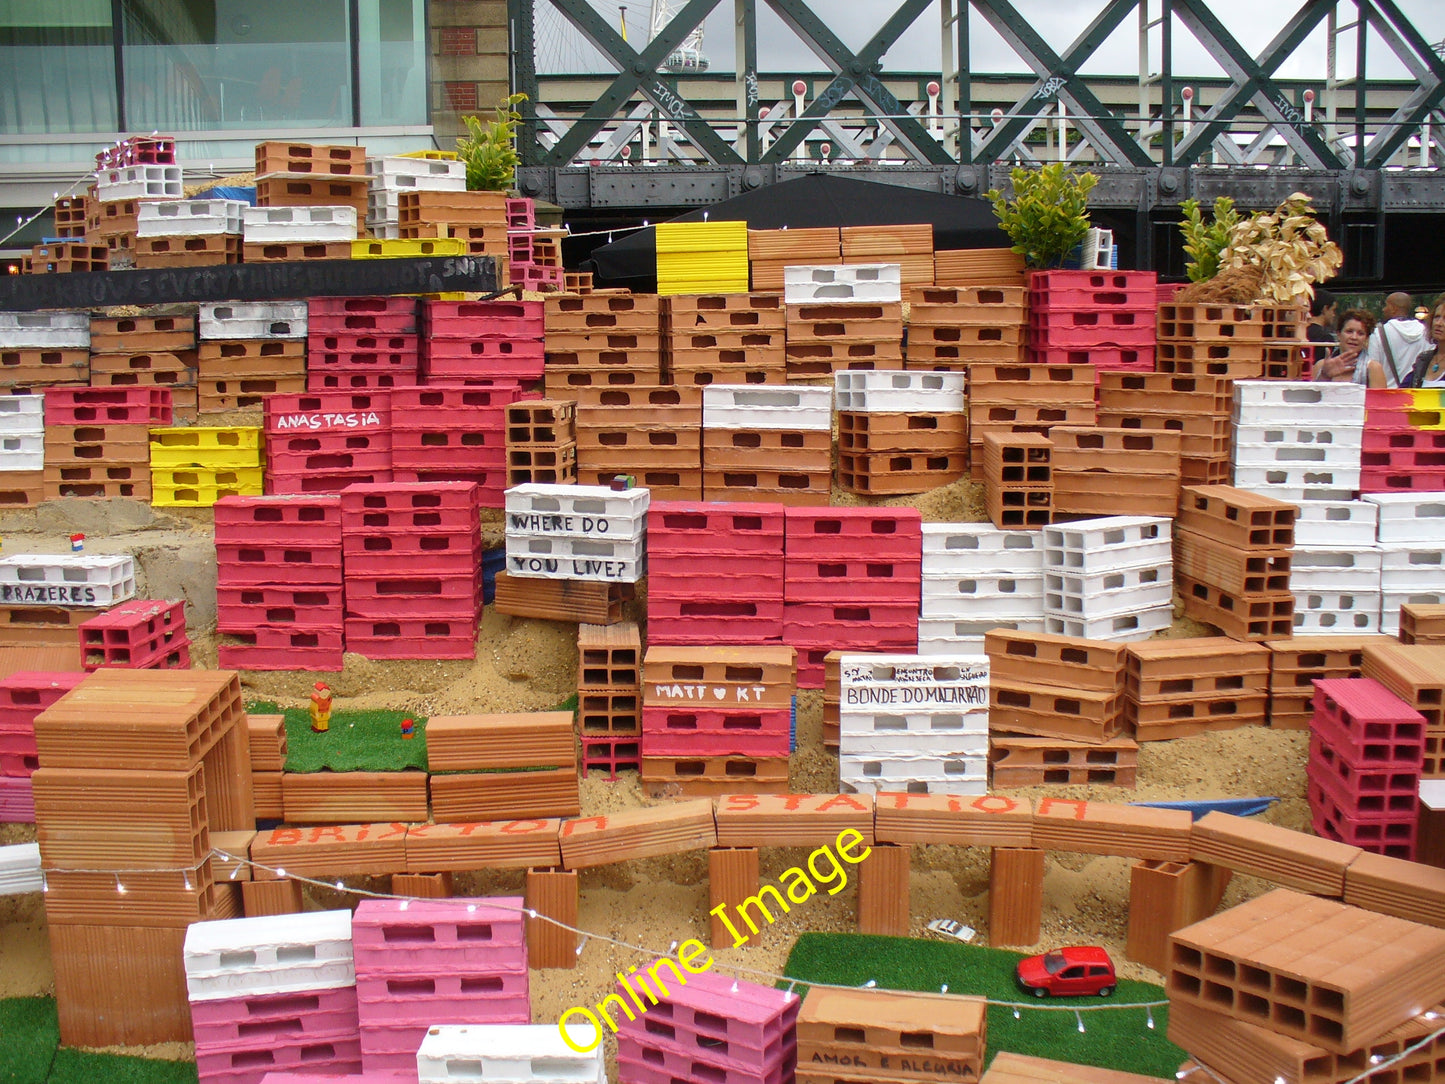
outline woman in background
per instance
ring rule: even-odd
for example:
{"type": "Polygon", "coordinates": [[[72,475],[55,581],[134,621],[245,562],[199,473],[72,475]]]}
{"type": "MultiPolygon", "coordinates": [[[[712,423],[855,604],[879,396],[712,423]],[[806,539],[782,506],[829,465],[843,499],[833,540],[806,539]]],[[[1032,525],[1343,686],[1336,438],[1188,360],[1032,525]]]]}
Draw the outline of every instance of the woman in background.
{"type": "MultiPolygon", "coordinates": [[[[1349,382],[1355,379],[1356,370],[1376,323],[1374,315],[1362,310],[1348,310],[1339,316],[1339,345],[1337,351],[1316,363],[1312,379],[1333,382],[1349,382]]],[[[1384,375],[1378,364],[1373,364],[1368,371],[1368,382],[1371,387],[1384,387],[1384,375]]]]}
{"type": "Polygon", "coordinates": [[[1436,301],[1429,320],[1427,329],[1433,344],[1417,361],[1417,372],[1419,376],[1416,386],[1423,387],[1445,387],[1445,295],[1441,295],[1436,301]]]}

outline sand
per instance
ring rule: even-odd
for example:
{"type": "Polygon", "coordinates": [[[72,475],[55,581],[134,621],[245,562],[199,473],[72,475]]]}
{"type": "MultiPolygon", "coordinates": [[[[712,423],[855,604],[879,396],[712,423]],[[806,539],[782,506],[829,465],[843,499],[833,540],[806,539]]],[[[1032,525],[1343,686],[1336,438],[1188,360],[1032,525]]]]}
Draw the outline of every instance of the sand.
{"type": "MultiPolygon", "coordinates": [[[[338,708],[389,708],[431,714],[549,709],[575,692],[577,660],[575,625],[502,616],[487,610],[474,662],[374,662],[348,654],[343,672],[327,676],[338,708]]],[[[708,937],[706,856],[698,853],[582,871],[581,927],[639,947],[634,951],[588,939],[575,970],[532,972],[533,1020],[550,1023],[572,1005],[592,1006],[611,989],[613,972],[649,963],[678,940],[708,937]]],[[[136,553],[141,596],[187,597],[195,666],[215,666],[214,574],[208,510],[155,510],[126,501],[62,501],[31,511],[0,514],[5,552],[67,552],[69,531],[85,530],[88,551],[136,553]]],[[[1255,727],[1145,745],[1140,752],[1137,790],[1098,786],[1028,788],[1006,793],[1112,801],[1221,797],[1279,796],[1264,820],[1308,831],[1308,807],[1303,795],[1306,735],[1255,727]]],[[[1157,973],[1124,959],[1130,860],[1060,853],[1047,857],[1042,938],[1035,948],[1087,942],[1105,945],[1124,976],[1159,981],[1157,973]]],[[[922,937],[931,918],[952,918],[975,927],[987,943],[988,854],[982,849],[919,845],[912,853],[910,934],[922,937]]],[[[0,998],[54,993],[41,896],[0,898],[0,998]]],[[[756,945],[714,952],[718,965],[778,973],[800,932],[855,930],[856,894],[853,885],[835,897],[819,896],[765,930],[756,945]]],[[[794,792],[836,792],[838,762],[821,748],[822,692],[802,691],[798,699],[799,750],[790,760],[790,784],[794,792]]],[[[961,481],[920,496],[869,502],[835,491],[835,504],[911,504],[929,521],[976,521],[984,518],[981,487],[961,481]]],[[[614,782],[595,774],[581,782],[583,815],[653,804],[642,795],[636,773],[624,773],[614,782]]],[[[246,698],[303,706],[315,675],[284,672],[243,674],[246,698]]],[[[470,894],[520,894],[522,873],[501,871],[459,876],[455,891],[470,894]]],[[[761,876],[769,881],[802,856],[800,852],[763,851],[761,876]]],[[[1250,877],[1235,877],[1224,902],[1231,905],[1271,887],[1250,877]]],[[[309,908],[344,906],[353,898],[330,889],[307,892],[309,908]]],[[[33,826],[0,826],[0,843],[33,840],[33,826]]],[[[1208,627],[1177,617],[1167,636],[1207,635],[1208,627]]],[[[182,1043],[126,1051],[171,1058],[189,1056],[182,1043]]],[[[501,541],[501,513],[490,513],[484,531],[490,545],[501,541]]],[[[385,881],[357,878],[351,885],[386,890],[385,881]]],[[[646,596],[641,591],[628,616],[640,619],[646,596]]]]}

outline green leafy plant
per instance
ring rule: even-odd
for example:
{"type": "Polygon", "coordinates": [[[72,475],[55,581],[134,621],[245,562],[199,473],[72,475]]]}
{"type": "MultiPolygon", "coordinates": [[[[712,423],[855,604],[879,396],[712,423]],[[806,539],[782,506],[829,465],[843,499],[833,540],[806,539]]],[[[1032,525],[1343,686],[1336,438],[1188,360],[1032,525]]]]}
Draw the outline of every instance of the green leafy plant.
{"type": "Polygon", "coordinates": [[[514,185],[516,168],[520,160],[515,147],[516,128],[522,117],[514,107],[527,99],[527,95],[516,92],[497,104],[493,121],[485,122],[473,114],[462,117],[469,134],[458,138],[456,150],[459,158],[466,163],[467,189],[473,191],[506,191],[514,185]]]}
{"type": "Polygon", "coordinates": [[[1099,179],[1091,173],[1075,173],[1064,163],[1052,163],[1037,169],[1015,168],[1011,172],[1014,197],[1007,200],[997,188],[986,193],[1002,228],[1013,242],[1012,251],[1024,257],[1026,267],[1036,269],[1058,267],[1075,247],[1082,243],[1089,228],[1087,196],[1099,179]]]}
{"type": "Polygon", "coordinates": [[[1184,249],[1190,260],[1185,269],[1191,282],[1201,282],[1214,278],[1220,271],[1220,255],[1228,245],[1233,230],[1240,220],[1240,216],[1231,197],[1221,196],[1214,201],[1212,222],[1205,224],[1199,200],[1191,198],[1179,204],[1186,217],[1179,226],[1185,241],[1184,249]]]}
{"type": "Polygon", "coordinates": [[[1261,299],[1286,307],[1294,307],[1313,297],[1313,284],[1331,278],[1343,264],[1343,254],[1339,247],[1329,239],[1325,227],[1315,218],[1310,196],[1296,191],[1271,212],[1258,212],[1238,222],[1231,230],[1227,247],[1220,254],[1220,272],[1256,270],[1262,275],[1261,299]]]}

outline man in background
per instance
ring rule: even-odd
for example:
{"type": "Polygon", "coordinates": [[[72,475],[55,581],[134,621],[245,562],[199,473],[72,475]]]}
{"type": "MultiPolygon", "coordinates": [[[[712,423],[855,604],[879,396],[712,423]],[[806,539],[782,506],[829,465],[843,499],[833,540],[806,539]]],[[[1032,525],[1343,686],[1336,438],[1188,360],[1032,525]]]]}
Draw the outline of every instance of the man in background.
{"type": "Polygon", "coordinates": [[[1368,346],[1358,361],[1355,377],[1356,383],[1369,384],[1370,363],[1377,363],[1383,374],[1385,388],[1409,387],[1417,359],[1427,344],[1424,325],[1414,317],[1414,298],[1403,292],[1393,292],[1386,298],[1383,309],[1383,319],[1371,335],[1368,346]]]}

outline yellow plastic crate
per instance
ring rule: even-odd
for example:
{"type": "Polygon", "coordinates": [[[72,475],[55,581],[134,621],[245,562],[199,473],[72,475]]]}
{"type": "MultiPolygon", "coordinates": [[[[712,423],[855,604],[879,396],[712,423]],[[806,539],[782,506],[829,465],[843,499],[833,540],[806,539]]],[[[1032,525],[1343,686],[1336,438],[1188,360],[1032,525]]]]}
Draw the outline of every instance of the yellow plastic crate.
{"type": "Polygon", "coordinates": [[[420,151],[407,152],[394,156],[407,158],[437,160],[457,160],[457,155],[455,151],[426,150],[420,151]]]}
{"type": "Polygon", "coordinates": [[[240,468],[259,468],[263,465],[262,430],[258,427],[174,427],[150,429],[150,462],[153,469],[198,468],[202,470],[234,470],[240,468]]]}
{"type": "Polygon", "coordinates": [[[222,496],[263,496],[264,471],[260,466],[237,469],[209,470],[202,468],[152,471],[152,505],[167,507],[210,507],[222,496]]]}
{"type": "Polygon", "coordinates": [[[374,259],[437,256],[466,256],[466,242],[461,239],[447,238],[430,239],[366,240],[352,241],[351,253],[352,259],[374,259]]]}

